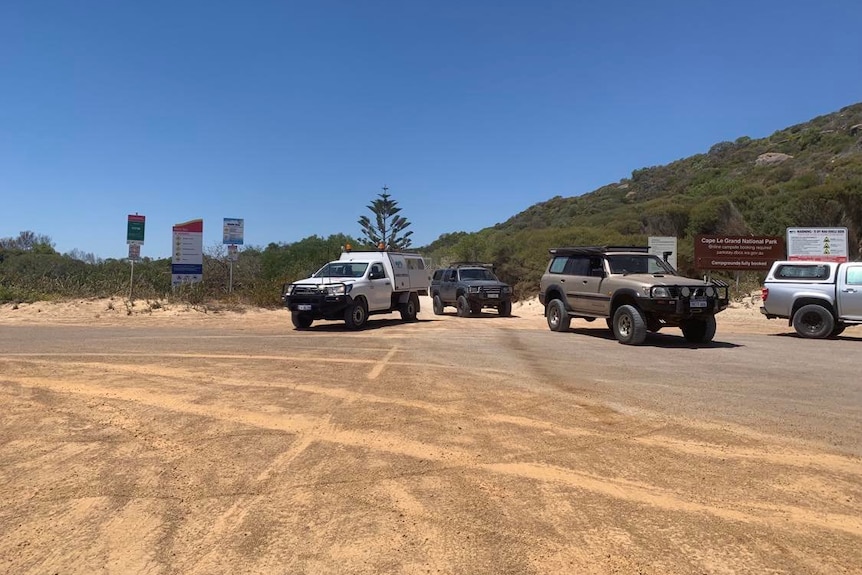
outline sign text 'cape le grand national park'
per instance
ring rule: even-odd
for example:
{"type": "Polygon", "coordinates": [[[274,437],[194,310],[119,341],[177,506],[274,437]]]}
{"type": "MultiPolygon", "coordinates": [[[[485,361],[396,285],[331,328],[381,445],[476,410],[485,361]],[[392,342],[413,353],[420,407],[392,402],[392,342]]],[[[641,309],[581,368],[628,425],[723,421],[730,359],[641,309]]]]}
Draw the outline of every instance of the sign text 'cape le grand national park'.
{"type": "Polygon", "coordinates": [[[695,238],[694,254],[696,267],[703,270],[714,270],[718,269],[733,270],[768,270],[773,262],[785,258],[785,249],[784,238],[779,236],[737,236],[699,235],[695,238]]]}

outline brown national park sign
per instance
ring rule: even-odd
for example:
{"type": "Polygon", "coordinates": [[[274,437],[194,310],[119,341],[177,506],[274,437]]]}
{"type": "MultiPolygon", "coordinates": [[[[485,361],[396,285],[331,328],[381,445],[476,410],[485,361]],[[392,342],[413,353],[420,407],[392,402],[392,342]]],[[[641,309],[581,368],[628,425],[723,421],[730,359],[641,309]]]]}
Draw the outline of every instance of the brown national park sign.
{"type": "Polygon", "coordinates": [[[699,235],[695,237],[694,255],[696,268],[704,270],[768,270],[773,262],[777,260],[785,259],[785,249],[784,238],[779,236],[739,236],[699,235]]]}

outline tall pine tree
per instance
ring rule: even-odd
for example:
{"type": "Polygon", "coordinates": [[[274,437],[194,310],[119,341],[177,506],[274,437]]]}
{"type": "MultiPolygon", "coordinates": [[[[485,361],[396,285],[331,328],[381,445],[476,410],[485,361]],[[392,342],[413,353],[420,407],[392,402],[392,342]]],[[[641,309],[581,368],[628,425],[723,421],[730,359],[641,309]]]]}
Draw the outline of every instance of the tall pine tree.
{"type": "Polygon", "coordinates": [[[388,186],[383,186],[383,193],[379,194],[377,199],[373,200],[367,207],[374,215],[374,222],[368,216],[361,216],[358,221],[361,228],[364,241],[371,246],[378,247],[383,243],[384,249],[396,251],[408,248],[412,242],[410,238],[413,232],[404,230],[411,225],[405,217],[398,215],[401,209],[388,193],[388,186]]]}

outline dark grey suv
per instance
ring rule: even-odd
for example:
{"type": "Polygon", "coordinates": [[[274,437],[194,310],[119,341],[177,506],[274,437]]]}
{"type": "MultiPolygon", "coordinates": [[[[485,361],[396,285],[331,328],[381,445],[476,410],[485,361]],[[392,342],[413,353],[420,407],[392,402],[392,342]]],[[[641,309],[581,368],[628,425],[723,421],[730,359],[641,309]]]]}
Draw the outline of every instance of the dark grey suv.
{"type": "Polygon", "coordinates": [[[458,316],[464,317],[481,313],[482,308],[495,308],[501,316],[511,316],[513,290],[509,285],[499,280],[490,265],[473,263],[458,263],[434,272],[429,290],[433,303],[433,310],[436,315],[443,315],[445,306],[455,306],[458,316]]]}

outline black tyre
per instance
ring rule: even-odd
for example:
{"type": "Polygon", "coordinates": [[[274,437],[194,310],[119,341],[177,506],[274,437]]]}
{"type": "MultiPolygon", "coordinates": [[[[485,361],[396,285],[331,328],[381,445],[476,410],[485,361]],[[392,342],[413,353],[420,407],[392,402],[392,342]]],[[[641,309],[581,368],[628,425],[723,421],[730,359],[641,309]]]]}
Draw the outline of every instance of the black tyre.
{"type": "Polygon", "coordinates": [[[500,316],[507,317],[511,316],[512,306],[511,301],[505,301],[498,304],[497,310],[500,316]]]}
{"type": "Polygon", "coordinates": [[[645,319],[642,313],[637,307],[630,305],[623,305],[618,308],[614,314],[613,321],[613,329],[616,339],[621,343],[628,345],[639,345],[643,343],[646,337],[647,332],[645,319]]]}
{"type": "Polygon", "coordinates": [[[313,317],[307,313],[293,311],[291,314],[292,323],[296,329],[305,329],[311,326],[313,321],[313,317]]]}
{"type": "Polygon", "coordinates": [[[475,315],[479,315],[481,312],[482,308],[480,305],[476,304],[471,304],[470,309],[471,314],[475,315]]]}
{"type": "Polygon", "coordinates": [[[546,314],[547,322],[550,330],[558,332],[567,331],[569,328],[571,319],[562,301],[558,299],[553,299],[547,304],[546,314]]]}
{"type": "Polygon", "coordinates": [[[795,330],[799,336],[807,338],[826,338],[832,333],[835,327],[835,322],[833,317],[829,310],[820,305],[814,304],[809,304],[802,307],[794,314],[792,324],[795,330]]]}
{"type": "Polygon", "coordinates": [[[830,337],[836,337],[843,333],[847,326],[846,324],[842,323],[836,323],[832,331],[829,336],[830,337]]]}
{"type": "Polygon", "coordinates": [[[436,315],[442,315],[444,312],[444,305],[442,300],[439,295],[435,294],[433,297],[433,313],[436,315]]]}
{"type": "Polygon", "coordinates": [[[608,329],[612,331],[614,330],[613,323],[613,318],[606,318],[606,322],[608,329]]]}
{"type": "Polygon", "coordinates": [[[705,343],[713,340],[716,330],[716,322],[715,317],[710,315],[703,318],[691,319],[683,321],[680,327],[686,340],[693,343],[705,343]]]}
{"type": "Polygon", "coordinates": [[[457,302],[457,315],[460,317],[469,317],[472,312],[469,302],[466,297],[462,295],[458,297],[457,302]]]}
{"type": "Polygon", "coordinates": [[[419,312],[419,305],[418,295],[411,293],[408,298],[408,301],[401,306],[400,311],[402,320],[406,322],[413,322],[417,320],[417,316],[419,312]]]}
{"type": "Polygon", "coordinates": [[[355,301],[345,310],[344,319],[347,328],[353,330],[362,328],[366,324],[368,317],[368,312],[364,299],[360,299],[355,301]]]}

